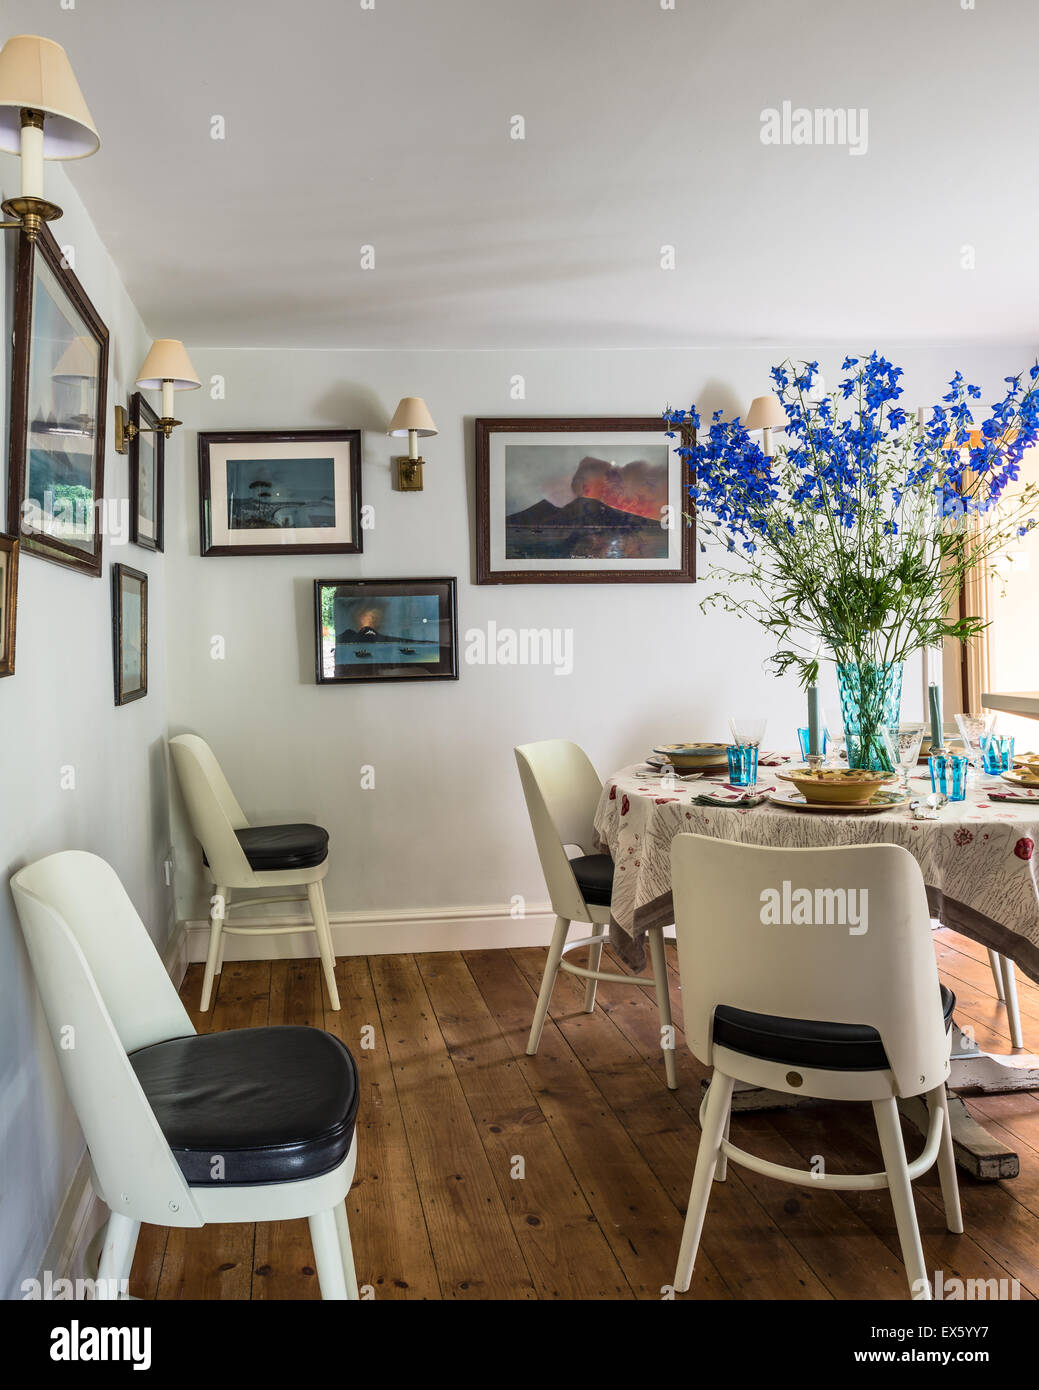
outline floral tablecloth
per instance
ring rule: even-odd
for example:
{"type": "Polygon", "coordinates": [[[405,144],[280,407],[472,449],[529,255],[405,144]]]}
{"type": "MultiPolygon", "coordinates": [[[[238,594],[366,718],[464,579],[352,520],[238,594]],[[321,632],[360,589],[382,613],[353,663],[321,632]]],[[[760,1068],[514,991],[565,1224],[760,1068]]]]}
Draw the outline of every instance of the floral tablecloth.
{"type": "MultiPolygon", "coordinates": [[[[866,816],[789,810],[767,802],[752,809],[696,805],[697,794],[723,792],[722,778],[665,784],[644,765],[633,765],[608,778],[595,817],[596,834],[615,860],[611,936],[620,954],[637,969],[643,964],[646,928],[673,923],[670,871],[671,840],[681,832],[694,832],[740,842],[795,847],[889,843],[906,847],[921,864],[933,915],[949,927],[1011,958],[1033,981],[1039,979],[1039,804],[992,801],[991,792],[1010,789],[997,778],[973,778],[965,802],[948,804],[937,820],[914,819],[904,807],[866,816]]],[[[791,784],[775,780],[774,769],[762,768],[758,788],[786,789],[791,784]]],[[[926,771],[911,780],[912,791],[922,797],[931,790],[926,771]]]]}

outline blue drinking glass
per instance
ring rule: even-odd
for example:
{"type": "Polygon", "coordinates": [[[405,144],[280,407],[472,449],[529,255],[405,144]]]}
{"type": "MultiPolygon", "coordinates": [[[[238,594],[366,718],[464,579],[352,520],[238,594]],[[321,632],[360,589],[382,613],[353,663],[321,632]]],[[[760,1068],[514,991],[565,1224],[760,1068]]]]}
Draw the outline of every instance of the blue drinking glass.
{"type": "Polygon", "coordinates": [[[1014,738],[1010,736],[1002,736],[993,733],[982,735],[980,740],[983,768],[987,774],[998,774],[1009,770],[1013,767],[1014,738]]]}
{"type": "Polygon", "coordinates": [[[758,745],[729,745],[727,751],[730,784],[734,786],[755,786],[757,781],[758,753],[758,745]]]}
{"type": "Polygon", "coordinates": [[[929,765],[932,791],[946,795],[950,801],[962,801],[966,799],[967,774],[970,761],[968,757],[954,754],[944,754],[929,757],[929,765]]]}
{"type": "MultiPolygon", "coordinates": [[[[803,760],[807,761],[810,753],[809,729],[805,727],[797,730],[800,747],[803,760]]],[[[829,738],[829,730],[824,728],[821,732],[821,744],[820,753],[826,756],[829,738]]]]}

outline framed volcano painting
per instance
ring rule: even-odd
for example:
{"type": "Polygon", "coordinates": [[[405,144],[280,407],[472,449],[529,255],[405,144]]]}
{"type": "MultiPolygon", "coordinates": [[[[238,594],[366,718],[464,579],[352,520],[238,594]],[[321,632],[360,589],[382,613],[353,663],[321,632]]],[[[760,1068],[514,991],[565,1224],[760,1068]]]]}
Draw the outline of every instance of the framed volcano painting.
{"type": "Polygon", "coordinates": [[[660,417],[528,418],[476,419],[477,584],[547,583],[692,582],[695,578],[695,544],[688,493],[689,469],[677,450],[694,442],[689,434],[669,438],[660,417]]]}

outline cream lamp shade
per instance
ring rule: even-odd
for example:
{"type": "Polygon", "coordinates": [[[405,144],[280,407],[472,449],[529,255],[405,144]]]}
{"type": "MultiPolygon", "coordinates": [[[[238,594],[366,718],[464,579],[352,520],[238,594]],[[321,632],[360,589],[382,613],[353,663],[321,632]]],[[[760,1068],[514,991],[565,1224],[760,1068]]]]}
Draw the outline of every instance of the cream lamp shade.
{"type": "Polygon", "coordinates": [[[776,396],[770,394],[754,398],[743,422],[744,428],[748,431],[755,431],[759,429],[785,428],[788,422],[785,410],[776,396]]]}
{"type": "Polygon", "coordinates": [[[92,379],[97,375],[98,365],[98,351],[96,343],[90,338],[79,336],[70,343],[56,365],[52,375],[53,381],[75,385],[86,379],[92,379]]]}
{"type": "Polygon", "coordinates": [[[93,154],[99,147],[100,139],[63,47],[50,39],[22,34],[8,39],[0,53],[0,150],[22,155],[21,197],[43,198],[43,161],[76,159],[93,154]],[[42,127],[38,117],[27,123],[22,122],[23,109],[43,116],[42,127]]]}
{"type": "Polygon", "coordinates": [[[183,344],[180,340],[156,339],[153,344],[140,370],[136,383],[139,388],[151,390],[162,389],[161,418],[173,419],[173,391],[196,389],[201,386],[201,382],[190,361],[183,344]]]}
{"type": "Polygon", "coordinates": [[[436,435],[438,431],[426,404],[422,398],[414,397],[406,397],[401,399],[386,432],[390,436],[399,437],[412,434],[422,437],[428,437],[436,435]]]}

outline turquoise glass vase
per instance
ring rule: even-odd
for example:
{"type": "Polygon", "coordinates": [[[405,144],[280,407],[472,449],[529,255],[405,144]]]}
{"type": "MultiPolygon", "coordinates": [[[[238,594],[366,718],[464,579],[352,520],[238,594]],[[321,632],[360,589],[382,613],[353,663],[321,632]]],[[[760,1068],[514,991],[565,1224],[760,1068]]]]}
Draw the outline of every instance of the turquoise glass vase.
{"type": "Polygon", "coordinates": [[[898,727],[900,716],[901,692],[903,669],[901,663],[837,663],[837,674],[849,767],[894,771],[894,763],[891,746],[883,734],[885,730],[898,727]]]}

